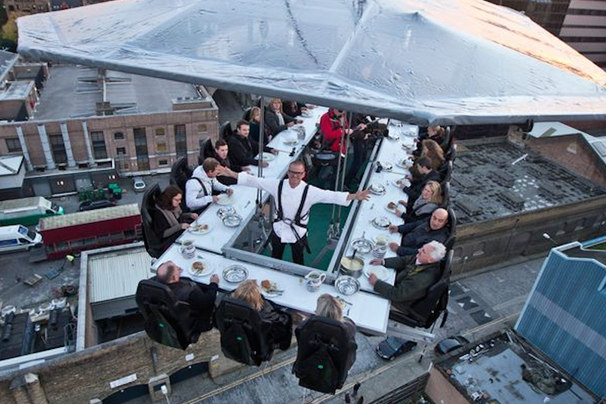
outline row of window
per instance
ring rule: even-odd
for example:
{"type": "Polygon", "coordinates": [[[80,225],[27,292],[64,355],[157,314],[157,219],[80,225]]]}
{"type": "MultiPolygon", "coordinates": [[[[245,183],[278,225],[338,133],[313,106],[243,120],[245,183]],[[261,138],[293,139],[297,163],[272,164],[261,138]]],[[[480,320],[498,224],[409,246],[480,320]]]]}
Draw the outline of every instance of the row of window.
{"type": "MultiPolygon", "coordinates": [[[[137,162],[140,170],[149,170],[149,160],[147,136],[145,128],[134,128],[133,131],[135,143],[135,150],[137,158],[137,162]]],[[[63,164],[67,163],[67,155],[62,135],[58,134],[48,136],[51,149],[55,163],[59,164],[63,164]]],[[[103,160],[109,157],[107,150],[104,133],[101,131],[94,131],[89,134],[92,142],[93,155],[96,160],[103,160]]],[[[176,153],[178,157],[187,156],[187,141],[186,126],[182,124],[174,126],[176,153]]],[[[5,139],[7,147],[9,153],[23,152],[18,138],[9,138],[5,139]]],[[[156,151],[159,153],[168,153],[168,145],[166,140],[160,140],[156,142],[156,151]]],[[[155,136],[163,138],[166,133],[164,128],[155,128],[155,136]]],[[[127,154],[125,146],[116,148],[117,156],[126,156],[127,154]]],[[[114,140],[124,140],[125,137],[123,132],[114,132],[114,140]]],[[[206,133],[207,127],[205,124],[199,124],[197,130],[201,133],[206,133]]],[[[168,160],[159,160],[160,166],[168,165],[168,160]]]]}
{"type": "Polygon", "coordinates": [[[134,229],[121,232],[82,239],[72,240],[67,240],[46,247],[48,253],[67,251],[81,249],[84,247],[88,247],[102,245],[119,241],[129,240],[133,240],[137,237],[137,233],[134,229]]]}

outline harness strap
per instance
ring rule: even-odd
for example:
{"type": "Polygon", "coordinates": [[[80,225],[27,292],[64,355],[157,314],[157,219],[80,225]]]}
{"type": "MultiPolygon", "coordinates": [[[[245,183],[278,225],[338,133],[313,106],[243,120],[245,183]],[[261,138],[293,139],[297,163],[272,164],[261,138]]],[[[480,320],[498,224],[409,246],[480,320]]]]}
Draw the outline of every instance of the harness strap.
{"type": "Polygon", "coordinates": [[[208,192],[205,187],[204,184],[199,178],[195,177],[191,177],[190,180],[195,180],[199,182],[204,193],[204,196],[208,196],[208,192]]]}
{"type": "MultiPolygon", "coordinates": [[[[307,229],[307,225],[301,223],[301,219],[305,219],[310,215],[308,210],[303,216],[301,215],[307,196],[310,185],[308,183],[304,189],[300,204],[296,213],[294,220],[283,217],[282,194],[285,179],[279,183],[278,188],[278,209],[276,213],[276,220],[273,222],[283,221],[288,225],[289,225],[295,236],[297,242],[301,242],[302,239],[299,235],[294,225],[307,229]]],[[[308,253],[312,253],[307,242],[305,238],[304,245],[308,253]]]]}

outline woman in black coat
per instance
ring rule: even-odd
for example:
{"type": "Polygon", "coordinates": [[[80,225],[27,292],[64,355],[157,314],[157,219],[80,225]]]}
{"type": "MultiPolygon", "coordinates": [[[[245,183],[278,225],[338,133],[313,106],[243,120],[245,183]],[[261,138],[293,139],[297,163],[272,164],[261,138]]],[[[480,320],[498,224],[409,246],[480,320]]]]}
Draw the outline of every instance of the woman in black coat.
{"type": "Polygon", "coordinates": [[[173,185],[169,185],[161,194],[156,203],[155,209],[152,212],[152,223],[154,232],[158,238],[162,240],[167,246],[171,244],[189,227],[189,223],[195,221],[199,216],[195,213],[183,213],[180,205],[183,197],[183,192],[177,187],[173,185]]]}

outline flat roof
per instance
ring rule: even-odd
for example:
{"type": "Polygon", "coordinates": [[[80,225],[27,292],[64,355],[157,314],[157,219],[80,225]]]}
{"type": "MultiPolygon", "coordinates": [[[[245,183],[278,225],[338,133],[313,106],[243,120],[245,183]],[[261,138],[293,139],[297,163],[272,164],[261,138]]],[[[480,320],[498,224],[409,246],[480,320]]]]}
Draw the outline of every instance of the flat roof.
{"type": "Polygon", "coordinates": [[[439,369],[448,371],[452,376],[449,381],[458,386],[460,391],[465,391],[468,397],[472,397],[476,394],[485,394],[489,396],[481,402],[493,402],[502,404],[526,403],[530,404],[543,403],[547,396],[550,404],[594,403],[594,398],[580,386],[573,382],[566,373],[554,371],[555,367],[543,360],[527,346],[523,347],[513,339],[509,338],[505,335],[475,344],[473,348],[480,353],[467,353],[458,355],[441,362],[436,365],[439,369]],[[563,379],[569,384],[569,388],[557,394],[548,394],[540,390],[534,385],[524,380],[522,374],[522,364],[534,374],[546,378],[554,378],[563,379]]]}
{"type": "Polygon", "coordinates": [[[454,202],[458,222],[462,224],[491,220],[516,214],[585,200],[605,194],[605,191],[588,180],[565,169],[528,150],[522,149],[506,141],[476,144],[459,142],[451,183],[451,198],[454,202]]]}
{"type": "Polygon", "coordinates": [[[24,157],[19,155],[20,156],[0,156],[0,176],[7,176],[14,175],[18,174],[24,159],[24,157]]]}
{"type": "Polygon", "coordinates": [[[188,97],[194,98],[199,96],[195,87],[191,84],[112,71],[106,71],[105,85],[106,99],[103,99],[103,86],[98,83],[98,70],[79,66],[65,65],[54,65],[40,97],[40,102],[35,113],[34,120],[46,120],[98,116],[96,112],[97,103],[108,102],[117,109],[114,115],[138,114],[168,112],[173,111],[173,99],[188,97]]]}
{"type": "Polygon", "coordinates": [[[14,53],[8,52],[0,49],[0,78],[3,78],[10,70],[14,64],[18,57],[18,55],[14,53]]]}
{"type": "Polygon", "coordinates": [[[90,254],[88,262],[89,280],[90,289],[89,300],[91,304],[117,299],[134,296],[137,288],[138,282],[143,279],[148,279],[155,275],[151,271],[151,258],[143,246],[138,248],[129,248],[101,254],[90,254]]]}
{"type": "MultiPolygon", "coordinates": [[[[37,196],[32,197],[28,197],[24,198],[0,201],[0,208],[4,210],[21,209],[27,207],[35,206],[39,206],[43,197],[37,196]]],[[[47,202],[42,206],[50,206],[50,201],[46,200],[47,202]]]]}
{"type": "Polygon", "coordinates": [[[140,214],[139,207],[137,204],[128,204],[94,210],[47,217],[40,219],[39,227],[40,231],[49,230],[79,225],[97,221],[108,220],[131,216],[138,215],[140,214]]]}
{"type": "Polygon", "coordinates": [[[34,85],[34,81],[11,81],[9,87],[4,91],[0,93],[0,100],[23,100],[28,96],[32,89],[34,85]]]}

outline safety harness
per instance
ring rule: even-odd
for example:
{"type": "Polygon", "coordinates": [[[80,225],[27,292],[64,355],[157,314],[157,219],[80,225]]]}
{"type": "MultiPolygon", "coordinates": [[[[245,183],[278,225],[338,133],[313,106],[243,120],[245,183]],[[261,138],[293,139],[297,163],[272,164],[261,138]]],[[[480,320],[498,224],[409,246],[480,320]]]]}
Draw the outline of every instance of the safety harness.
{"type": "Polygon", "coordinates": [[[282,221],[289,226],[293,232],[298,243],[303,241],[305,249],[308,253],[312,253],[306,239],[304,240],[300,237],[297,231],[294,226],[296,225],[305,229],[307,229],[307,225],[300,222],[306,219],[309,215],[309,211],[302,215],[303,206],[304,206],[310,185],[308,183],[304,189],[300,204],[297,211],[294,219],[285,218],[283,217],[282,194],[284,183],[287,180],[284,180],[279,183],[278,188],[278,208],[276,214],[276,218],[273,223],[282,221]]]}

